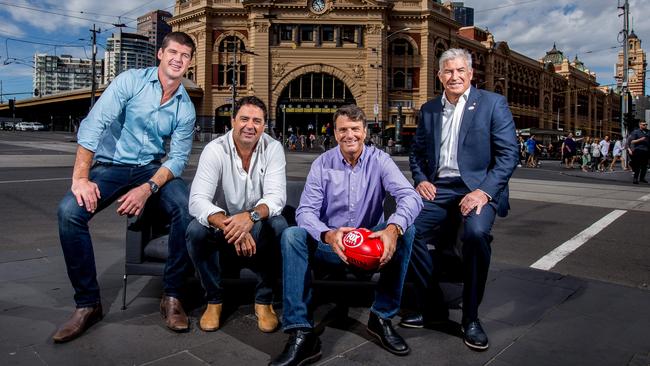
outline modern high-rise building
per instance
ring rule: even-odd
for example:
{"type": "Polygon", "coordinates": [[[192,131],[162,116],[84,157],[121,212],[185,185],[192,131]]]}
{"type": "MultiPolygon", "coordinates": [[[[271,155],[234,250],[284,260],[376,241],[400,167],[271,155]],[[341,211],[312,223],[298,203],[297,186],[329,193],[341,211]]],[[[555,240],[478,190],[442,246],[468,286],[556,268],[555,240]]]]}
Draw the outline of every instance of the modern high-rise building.
{"type": "Polygon", "coordinates": [[[139,34],[125,33],[115,33],[107,41],[104,62],[104,82],[109,82],[123,71],[134,68],[144,68],[156,65],[155,50],[155,45],[150,42],[148,37],[139,34]]]}
{"type": "Polygon", "coordinates": [[[469,7],[465,7],[463,2],[452,2],[454,15],[454,19],[458,22],[465,26],[474,26],[474,9],[469,7]]]}
{"type": "MultiPolygon", "coordinates": [[[[628,58],[629,62],[628,83],[628,89],[633,96],[644,96],[645,92],[645,85],[647,61],[646,54],[641,47],[641,41],[633,30],[628,37],[628,58]]],[[[618,61],[616,65],[616,75],[618,87],[621,87],[623,75],[623,51],[619,51],[618,56],[618,61]]]]}
{"type": "Polygon", "coordinates": [[[162,40],[166,34],[171,33],[171,27],[167,23],[168,19],[172,18],[172,14],[168,12],[160,10],[156,10],[146,14],[137,18],[137,33],[148,37],[150,42],[155,45],[155,50],[161,49],[162,40]]]}
{"type": "MultiPolygon", "coordinates": [[[[59,56],[44,54],[34,54],[34,63],[33,86],[35,94],[42,95],[47,95],[61,92],[90,87],[92,80],[92,61],[88,59],[75,58],[69,55],[63,55],[59,56]]],[[[97,83],[101,80],[102,61],[98,60],[95,64],[97,83]]]]}

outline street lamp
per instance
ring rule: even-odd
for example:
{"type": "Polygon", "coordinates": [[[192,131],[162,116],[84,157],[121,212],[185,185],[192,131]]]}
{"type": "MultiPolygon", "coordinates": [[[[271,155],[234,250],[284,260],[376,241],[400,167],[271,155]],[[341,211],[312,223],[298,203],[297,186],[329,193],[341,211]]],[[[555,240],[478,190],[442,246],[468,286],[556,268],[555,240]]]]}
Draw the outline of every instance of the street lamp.
{"type": "Polygon", "coordinates": [[[279,106],[282,110],[283,114],[283,130],[282,134],[281,143],[284,149],[285,144],[284,142],[286,138],[286,106],[287,105],[283,104],[279,106]]]}
{"type": "MultiPolygon", "coordinates": [[[[380,132],[382,135],[380,141],[383,145],[383,124],[382,121],[378,121],[379,109],[379,69],[383,67],[379,62],[379,50],[376,48],[370,48],[375,54],[375,64],[370,66],[375,68],[376,72],[376,88],[375,101],[373,109],[374,117],[374,123],[379,126],[380,132]]],[[[380,44],[383,50],[383,42],[387,40],[391,37],[399,33],[405,32],[411,30],[409,26],[390,33],[381,40],[380,44]]]]}

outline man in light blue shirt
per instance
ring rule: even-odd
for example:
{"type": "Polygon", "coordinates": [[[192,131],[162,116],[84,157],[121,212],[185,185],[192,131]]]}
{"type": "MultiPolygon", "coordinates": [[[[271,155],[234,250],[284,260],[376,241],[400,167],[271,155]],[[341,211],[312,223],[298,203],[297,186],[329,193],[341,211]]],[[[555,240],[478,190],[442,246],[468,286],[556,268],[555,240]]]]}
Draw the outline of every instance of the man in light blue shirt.
{"type": "Polygon", "coordinates": [[[179,299],[184,275],[191,268],[185,242],[185,231],[190,219],[188,211],[188,189],[181,175],[190,155],[195,117],[194,107],[181,82],[183,75],[188,69],[196,45],[186,33],[172,32],[165,37],[158,53],[159,67],[126,71],[116,77],[81,124],[78,134],[78,146],[70,190],[60,203],[58,210],[59,232],[69,277],[75,291],[76,309],[69,320],[59,327],[52,339],[56,342],[66,342],[78,336],[103,317],[92,244],[87,223],[95,214],[118,200],[118,215],[139,215],[148,201],[170,221],[169,254],[163,279],[165,295],[161,303],[161,312],[169,328],[176,331],[188,330],[188,322],[179,299]],[[169,151],[164,150],[169,140],[169,151]]]}

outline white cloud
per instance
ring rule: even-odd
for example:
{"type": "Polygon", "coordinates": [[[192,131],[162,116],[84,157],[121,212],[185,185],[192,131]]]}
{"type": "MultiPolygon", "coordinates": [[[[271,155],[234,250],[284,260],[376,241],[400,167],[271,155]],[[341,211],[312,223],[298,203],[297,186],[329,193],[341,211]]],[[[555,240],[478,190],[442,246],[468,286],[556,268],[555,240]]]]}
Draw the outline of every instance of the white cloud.
{"type": "MultiPolygon", "coordinates": [[[[475,9],[475,25],[490,30],[497,41],[506,41],[510,48],[533,59],[541,59],[554,43],[571,60],[577,55],[589,69],[597,73],[598,81],[604,84],[612,83],[618,49],[607,49],[613,46],[621,46],[617,36],[623,27],[623,20],[618,15],[617,2],[610,0],[592,0],[586,1],[566,0],[544,1],[508,0],[466,0],[464,5],[475,9]]],[[[646,52],[650,51],[647,46],[650,42],[650,22],[643,21],[650,13],[650,0],[630,0],[630,8],[631,20],[635,33],[645,44],[646,52]]]]}

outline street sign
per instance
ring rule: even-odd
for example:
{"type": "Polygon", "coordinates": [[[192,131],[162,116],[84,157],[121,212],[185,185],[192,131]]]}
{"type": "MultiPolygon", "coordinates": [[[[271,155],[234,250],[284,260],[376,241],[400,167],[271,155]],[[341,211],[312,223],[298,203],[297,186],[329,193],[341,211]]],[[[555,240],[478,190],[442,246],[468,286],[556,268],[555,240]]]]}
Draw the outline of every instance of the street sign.
{"type": "Polygon", "coordinates": [[[376,102],[374,105],[373,111],[375,116],[378,116],[379,112],[379,106],[376,102]]]}

